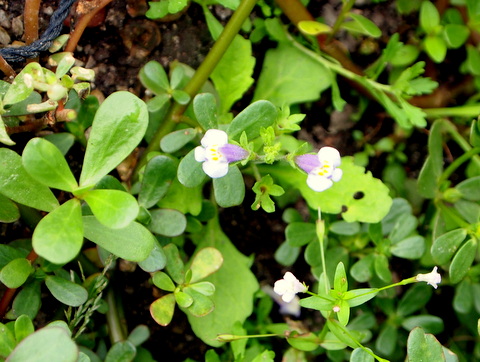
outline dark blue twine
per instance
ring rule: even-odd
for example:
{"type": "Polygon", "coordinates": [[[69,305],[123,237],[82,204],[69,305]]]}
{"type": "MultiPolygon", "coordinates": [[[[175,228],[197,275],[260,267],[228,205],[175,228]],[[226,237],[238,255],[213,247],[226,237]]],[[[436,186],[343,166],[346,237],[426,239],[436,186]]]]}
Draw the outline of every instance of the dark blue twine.
{"type": "Polygon", "coordinates": [[[8,62],[21,62],[28,58],[37,58],[41,52],[48,50],[51,44],[61,33],[63,27],[63,23],[70,11],[70,8],[76,0],[61,0],[59,6],[52,15],[48,27],[38,40],[28,45],[20,47],[9,47],[0,49],[0,55],[8,62]]]}

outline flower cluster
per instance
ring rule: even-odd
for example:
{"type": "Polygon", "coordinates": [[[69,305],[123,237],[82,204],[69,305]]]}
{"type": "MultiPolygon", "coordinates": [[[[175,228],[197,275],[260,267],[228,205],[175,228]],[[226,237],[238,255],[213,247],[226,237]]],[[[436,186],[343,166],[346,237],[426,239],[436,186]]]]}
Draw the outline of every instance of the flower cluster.
{"type": "Polygon", "coordinates": [[[219,178],[224,176],[228,173],[229,163],[239,161],[245,159],[249,156],[249,152],[239,146],[228,143],[228,135],[223,131],[214,129],[210,129],[205,134],[201,141],[201,146],[195,147],[195,160],[199,162],[203,162],[202,167],[205,173],[212,178],[219,178]]]}
{"type": "Polygon", "coordinates": [[[333,181],[338,182],[341,178],[343,173],[341,169],[337,168],[341,165],[341,160],[339,152],[335,148],[329,147],[322,147],[316,155],[312,154],[307,154],[296,157],[295,160],[298,166],[308,174],[307,181],[308,186],[315,191],[319,192],[324,191],[333,185],[333,181]]]}

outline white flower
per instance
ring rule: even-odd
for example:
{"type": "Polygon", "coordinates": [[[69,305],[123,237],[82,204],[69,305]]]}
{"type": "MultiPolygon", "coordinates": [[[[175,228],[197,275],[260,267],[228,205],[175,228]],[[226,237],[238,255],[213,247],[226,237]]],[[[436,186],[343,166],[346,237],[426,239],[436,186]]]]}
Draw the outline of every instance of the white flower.
{"type": "Polygon", "coordinates": [[[279,295],[274,292],[273,288],[269,285],[262,286],[262,290],[272,298],[279,306],[279,310],[280,314],[285,315],[291,315],[295,317],[300,317],[301,311],[301,307],[299,303],[300,299],[296,296],[288,303],[283,300],[279,295]]]}
{"type": "Polygon", "coordinates": [[[229,163],[241,160],[248,157],[248,151],[239,146],[228,143],[228,135],[223,131],[214,129],[210,129],[205,134],[201,141],[202,146],[195,147],[195,160],[199,162],[203,162],[202,167],[205,173],[212,178],[219,178],[225,176],[228,172],[229,163]]]}
{"type": "Polygon", "coordinates": [[[274,292],[281,296],[283,301],[287,303],[291,302],[294,298],[296,294],[300,292],[304,292],[307,290],[306,286],[299,281],[291,272],[286,272],[283,279],[279,280],[274,283],[274,292]]]}
{"type": "Polygon", "coordinates": [[[311,154],[307,154],[296,157],[295,160],[298,166],[308,174],[307,181],[308,186],[315,191],[320,192],[329,188],[333,185],[333,181],[338,182],[341,178],[343,173],[341,169],[337,168],[341,163],[339,151],[332,147],[322,147],[316,155],[311,154]]]}
{"type": "Polygon", "coordinates": [[[423,281],[432,286],[436,289],[438,284],[441,282],[441,276],[437,271],[438,267],[436,265],[431,272],[427,274],[419,274],[416,276],[416,280],[419,281],[423,281]]]}

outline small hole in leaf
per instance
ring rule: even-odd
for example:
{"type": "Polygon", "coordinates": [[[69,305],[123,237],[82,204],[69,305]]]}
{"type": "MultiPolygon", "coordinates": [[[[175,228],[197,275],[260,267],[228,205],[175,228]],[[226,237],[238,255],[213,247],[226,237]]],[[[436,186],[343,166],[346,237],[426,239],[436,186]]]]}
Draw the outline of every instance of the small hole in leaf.
{"type": "Polygon", "coordinates": [[[353,196],[353,197],[355,200],[359,200],[363,198],[365,196],[363,192],[361,191],[357,191],[353,196]]]}
{"type": "Polygon", "coordinates": [[[343,212],[347,212],[348,211],[348,207],[344,205],[342,205],[342,210],[341,208],[342,212],[341,210],[342,214],[343,212]]]}

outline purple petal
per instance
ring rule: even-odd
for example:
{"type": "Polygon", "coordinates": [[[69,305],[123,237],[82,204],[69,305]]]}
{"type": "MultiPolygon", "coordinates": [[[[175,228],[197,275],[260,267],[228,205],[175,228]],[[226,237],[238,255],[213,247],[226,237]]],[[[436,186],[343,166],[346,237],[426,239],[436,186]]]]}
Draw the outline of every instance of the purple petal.
{"type": "Polygon", "coordinates": [[[226,144],[219,147],[219,151],[224,155],[228,163],[239,161],[245,159],[249,156],[249,152],[239,146],[231,144],[226,144]]]}
{"type": "Polygon", "coordinates": [[[321,164],[316,154],[306,154],[298,156],[295,159],[296,164],[303,170],[307,173],[309,173],[314,169],[318,167],[321,167],[321,164]]]}

